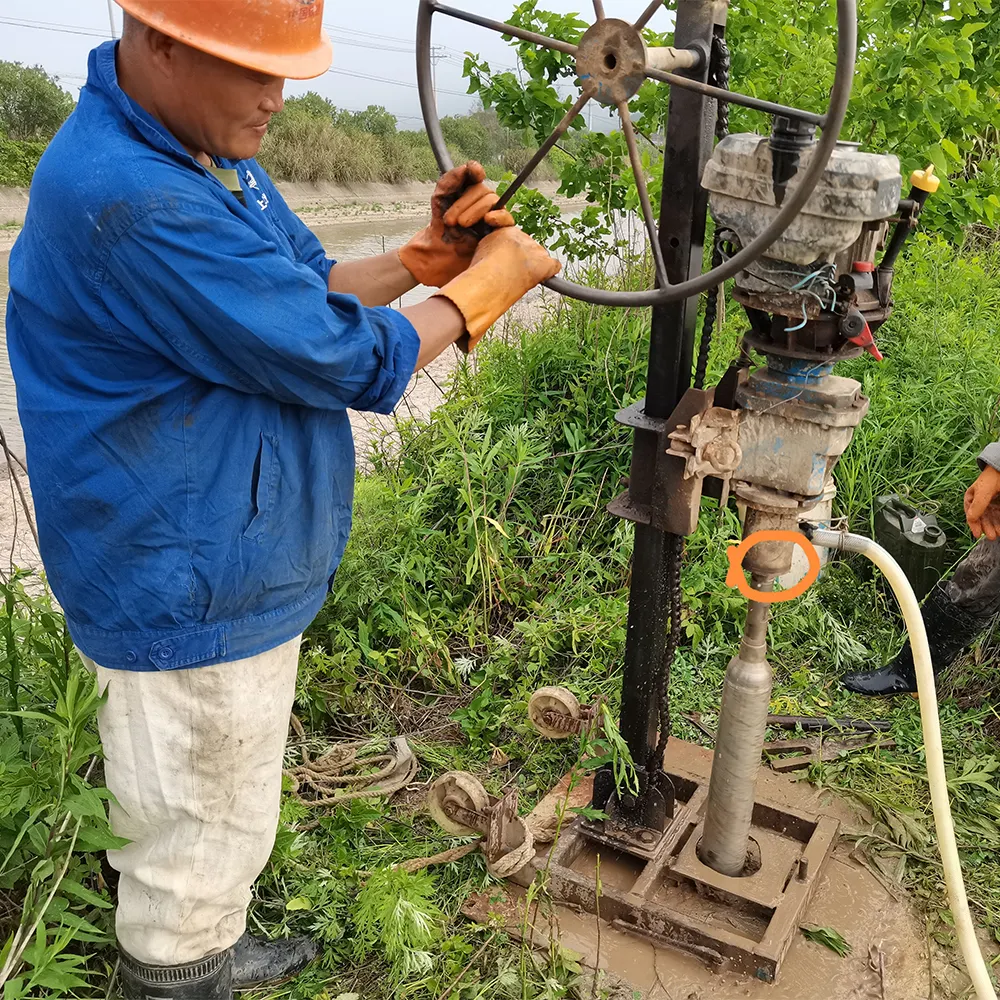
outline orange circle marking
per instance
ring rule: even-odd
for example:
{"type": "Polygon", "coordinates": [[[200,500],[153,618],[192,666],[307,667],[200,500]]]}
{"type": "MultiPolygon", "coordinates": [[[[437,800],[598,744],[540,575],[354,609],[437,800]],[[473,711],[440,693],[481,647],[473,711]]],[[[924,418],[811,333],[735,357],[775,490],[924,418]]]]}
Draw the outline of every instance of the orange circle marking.
{"type": "Polygon", "coordinates": [[[777,530],[756,531],[739,544],[728,546],[727,553],[730,565],[725,582],[727,586],[739,589],[740,593],[749,600],[760,603],[781,603],[793,600],[802,595],[817,579],[821,569],[819,553],[813,544],[801,532],[777,530]],[[807,557],[809,568],[805,577],[798,583],[786,590],[765,592],[751,588],[744,575],[743,561],[750,548],[759,543],[768,541],[790,542],[799,546],[807,557]]]}

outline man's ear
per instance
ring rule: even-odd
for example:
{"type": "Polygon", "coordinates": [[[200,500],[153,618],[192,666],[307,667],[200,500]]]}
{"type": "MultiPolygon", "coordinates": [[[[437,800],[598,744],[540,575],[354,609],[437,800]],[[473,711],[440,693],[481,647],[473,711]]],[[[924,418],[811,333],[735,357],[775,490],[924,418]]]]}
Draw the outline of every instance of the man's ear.
{"type": "Polygon", "coordinates": [[[169,78],[174,76],[178,46],[176,41],[168,36],[146,25],[144,42],[151,64],[163,75],[169,78]]]}

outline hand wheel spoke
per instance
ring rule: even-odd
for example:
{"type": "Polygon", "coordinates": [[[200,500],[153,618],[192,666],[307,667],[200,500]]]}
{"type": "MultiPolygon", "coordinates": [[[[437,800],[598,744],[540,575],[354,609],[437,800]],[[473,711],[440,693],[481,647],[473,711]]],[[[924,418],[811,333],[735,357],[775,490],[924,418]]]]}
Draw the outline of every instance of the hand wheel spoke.
{"type": "Polygon", "coordinates": [[[598,20],[604,20],[606,17],[604,9],[603,0],[593,0],[596,18],[598,20]]]}
{"type": "Polygon", "coordinates": [[[660,288],[666,288],[670,283],[668,279],[660,245],[656,220],[650,199],[645,179],[644,170],[627,102],[623,101],[617,105],[635,179],[640,203],[650,243],[651,252],[655,263],[656,272],[660,288]]]}
{"type": "Polygon", "coordinates": [[[736,104],[773,115],[785,115],[794,119],[808,122],[823,127],[826,123],[826,116],[760,99],[714,86],[674,73],[648,68],[645,73],[648,78],[663,82],[729,103],[736,104]]]}
{"type": "Polygon", "coordinates": [[[656,13],[661,8],[664,6],[663,0],[653,0],[639,18],[634,24],[635,30],[642,30],[656,13]]]}
{"type": "Polygon", "coordinates": [[[499,21],[438,3],[432,3],[433,12],[439,13],[487,28],[505,35],[509,35],[531,43],[568,54],[575,55],[577,51],[576,45],[513,26],[499,21]]]}
{"type": "Polygon", "coordinates": [[[566,113],[554,130],[503,193],[494,209],[503,208],[517,191],[526,181],[559,140],[563,136],[591,98],[590,94],[584,92],[574,104],[566,113]]]}

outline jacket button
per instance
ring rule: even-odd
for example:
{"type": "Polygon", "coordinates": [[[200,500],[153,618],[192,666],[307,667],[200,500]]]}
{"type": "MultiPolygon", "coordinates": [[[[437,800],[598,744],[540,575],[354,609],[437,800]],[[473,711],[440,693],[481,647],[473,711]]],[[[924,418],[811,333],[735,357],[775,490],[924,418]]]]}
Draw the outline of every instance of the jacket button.
{"type": "Polygon", "coordinates": [[[125,654],[125,658],[126,662],[131,663],[135,663],[137,660],[137,656],[134,651],[128,650],[125,654]]]}
{"type": "Polygon", "coordinates": [[[160,659],[165,661],[169,660],[173,657],[174,653],[173,649],[170,646],[162,648],[158,654],[160,659]]]}

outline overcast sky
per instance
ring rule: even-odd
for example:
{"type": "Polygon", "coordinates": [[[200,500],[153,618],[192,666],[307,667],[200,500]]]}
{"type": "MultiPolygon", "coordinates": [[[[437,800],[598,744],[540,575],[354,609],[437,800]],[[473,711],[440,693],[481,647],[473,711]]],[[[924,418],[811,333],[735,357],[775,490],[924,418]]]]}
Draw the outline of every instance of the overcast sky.
{"type": "MultiPolygon", "coordinates": [[[[417,0],[326,0],[325,22],[334,41],[334,70],[316,81],[288,84],[287,95],[315,89],[341,106],[357,110],[371,104],[382,104],[399,117],[401,128],[420,128],[413,45],[417,7],[417,0]]],[[[40,65],[53,74],[76,96],[86,73],[87,52],[110,34],[108,0],[0,0],[0,59],[40,65]],[[16,26],[9,21],[31,22],[16,26]]],[[[513,51],[494,32],[437,14],[434,19],[434,43],[444,48],[436,71],[440,114],[460,114],[476,107],[476,101],[465,93],[467,86],[462,77],[463,52],[472,50],[497,65],[514,63],[513,51]]],[[[453,6],[503,20],[511,14],[517,0],[451,0],[453,6]]],[[[633,20],[646,5],[646,0],[604,0],[608,15],[633,20]]],[[[591,21],[591,6],[583,0],[541,0],[541,8],[561,12],[580,12],[591,21]]],[[[115,28],[120,31],[121,11],[114,7],[115,28]]],[[[670,17],[661,12],[651,26],[656,28],[658,19],[670,17]]]]}

